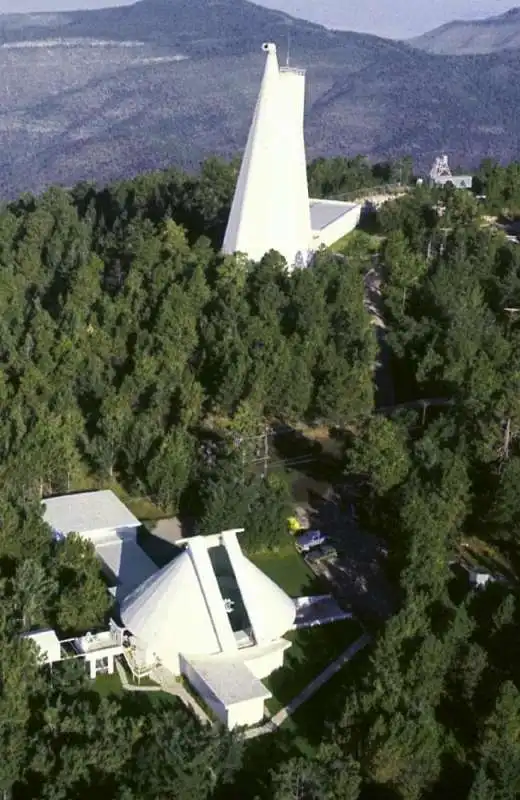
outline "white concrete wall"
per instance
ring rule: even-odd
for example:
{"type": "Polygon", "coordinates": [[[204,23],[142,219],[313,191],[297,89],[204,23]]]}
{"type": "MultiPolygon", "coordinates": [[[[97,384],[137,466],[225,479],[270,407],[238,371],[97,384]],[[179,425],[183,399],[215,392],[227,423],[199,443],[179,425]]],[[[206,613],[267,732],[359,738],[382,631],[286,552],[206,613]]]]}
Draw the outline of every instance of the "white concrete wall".
{"type": "Polygon", "coordinates": [[[228,729],[244,726],[252,726],[262,721],[265,713],[264,700],[257,698],[240,703],[236,703],[227,710],[227,725],[228,729]]]}
{"type": "Polygon", "coordinates": [[[275,44],[264,44],[267,57],[263,79],[238,178],[222,249],[224,253],[243,252],[252,260],[259,260],[273,248],[282,254],[290,267],[302,257],[307,258],[311,240],[311,234],[303,126],[305,75],[302,70],[279,70],[275,44]]]}
{"type": "Polygon", "coordinates": [[[319,249],[320,246],[324,246],[329,247],[343,237],[354,230],[357,226],[359,222],[361,214],[361,204],[347,212],[329,225],[322,229],[318,232],[314,232],[313,241],[315,249],[319,249]]]}
{"type": "Polygon", "coordinates": [[[267,677],[275,670],[283,666],[284,660],[284,651],[280,649],[262,656],[255,658],[248,659],[246,662],[248,668],[256,678],[261,679],[267,677]]]}
{"type": "Polygon", "coordinates": [[[156,653],[149,649],[146,652],[146,659],[150,664],[157,657],[160,661],[176,678],[182,674],[181,656],[171,653],[166,654],[156,653]]]}
{"type": "Polygon", "coordinates": [[[225,707],[216,697],[199,674],[185,658],[180,654],[180,666],[181,674],[188,680],[190,684],[206,704],[215,714],[222,723],[227,725],[227,711],[225,707]]]}
{"type": "Polygon", "coordinates": [[[280,245],[275,247],[285,256],[290,270],[294,266],[305,266],[309,259],[312,234],[309,201],[304,133],[305,79],[305,71],[282,68],[279,77],[279,104],[280,108],[279,139],[279,179],[275,190],[279,197],[278,206],[278,234],[280,238],[280,245]]]}
{"type": "Polygon", "coordinates": [[[231,729],[238,726],[248,726],[256,724],[263,719],[265,711],[263,698],[255,698],[237,703],[227,708],[213,693],[199,674],[181,654],[180,658],[182,673],[207,706],[211,709],[221,722],[231,729]]]}

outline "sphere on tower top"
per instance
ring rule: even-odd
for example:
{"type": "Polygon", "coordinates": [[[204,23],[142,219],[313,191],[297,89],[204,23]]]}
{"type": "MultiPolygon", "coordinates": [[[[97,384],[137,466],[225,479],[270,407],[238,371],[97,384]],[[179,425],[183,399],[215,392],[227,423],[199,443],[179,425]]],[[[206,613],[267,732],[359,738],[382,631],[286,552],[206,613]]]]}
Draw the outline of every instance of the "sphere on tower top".
{"type": "Polygon", "coordinates": [[[276,53],[276,44],[268,42],[264,43],[263,42],[262,49],[264,51],[270,53],[276,53]]]}

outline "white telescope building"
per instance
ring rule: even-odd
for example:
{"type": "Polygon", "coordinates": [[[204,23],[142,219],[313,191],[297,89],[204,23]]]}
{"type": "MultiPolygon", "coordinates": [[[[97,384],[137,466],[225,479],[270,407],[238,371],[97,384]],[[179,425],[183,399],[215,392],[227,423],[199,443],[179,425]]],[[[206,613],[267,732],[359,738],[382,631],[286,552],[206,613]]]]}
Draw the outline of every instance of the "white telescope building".
{"type": "Polygon", "coordinates": [[[270,250],[276,250],[284,256],[290,269],[307,265],[315,251],[322,246],[329,246],[356,227],[359,221],[361,205],[335,201],[309,199],[304,136],[305,71],[288,67],[279,68],[275,43],[264,43],[263,48],[267,55],[264,74],[238,178],[222,249],[226,254],[243,253],[251,260],[258,261],[270,250]]]}
{"type": "Polygon", "coordinates": [[[237,536],[243,529],[229,530],[213,535],[176,540],[177,556],[159,569],[136,541],[140,522],[109,489],[48,498],[43,501],[43,516],[58,541],[73,534],[92,544],[107,575],[116,584],[108,589],[118,603],[118,612],[106,630],[60,640],[53,629],[24,632],[22,638],[32,640],[43,664],[49,665],[72,658],[85,660],[91,677],[116,670],[124,676],[123,660],[135,679],[150,676],[155,685],[180,697],[205,722],[208,717],[177,680],[183,675],[217,718],[229,728],[254,725],[265,717],[265,701],[273,695],[262,681],[283,665],[285,652],[292,644],[285,634],[294,629],[329,623],[352,616],[337,605],[331,596],[291,598],[243,554],[237,536]]]}

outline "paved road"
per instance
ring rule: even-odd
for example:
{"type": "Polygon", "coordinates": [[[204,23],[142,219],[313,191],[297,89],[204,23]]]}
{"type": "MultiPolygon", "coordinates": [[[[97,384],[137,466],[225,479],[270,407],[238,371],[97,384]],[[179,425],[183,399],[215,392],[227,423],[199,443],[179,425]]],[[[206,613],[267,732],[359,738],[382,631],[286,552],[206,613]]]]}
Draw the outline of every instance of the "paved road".
{"type": "Polygon", "coordinates": [[[272,732],[278,728],[305,702],[309,699],[345,665],[349,661],[359,652],[367,646],[371,641],[369,634],[365,633],[345,650],[339,657],[332,662],[297,695],[292,701],[279,711],[265,724],[256,728],[251,728],[245,732],[245,739],[251,739],[272,732]]]}

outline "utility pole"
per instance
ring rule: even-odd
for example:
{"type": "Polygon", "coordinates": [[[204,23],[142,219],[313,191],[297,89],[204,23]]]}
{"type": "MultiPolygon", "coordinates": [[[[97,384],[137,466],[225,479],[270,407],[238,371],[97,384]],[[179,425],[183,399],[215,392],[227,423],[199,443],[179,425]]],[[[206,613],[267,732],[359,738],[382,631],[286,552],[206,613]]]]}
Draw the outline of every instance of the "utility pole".
{"type": "Polygon", "coordinates": [[[266,424],[264,431],[264,443],[263,466],[263,472],[262,476],[264,479],[267,475],[268,470],[269,454],[269,428],[266,424]]]}
{"type": "Polygon", "coordinates": [[[428,405],[427,401],[423,401],[422,406],[422,425],[424,428],[426,417],[426,413],[428,405]]]}
{"type": "Polygon", "coordinates": [[[503,453],[504,460],[508,460],[509,456],[509,449],[511,437],[511,420],[510,416],[507,420],[505,434],[504,438],[503,453]]]}

